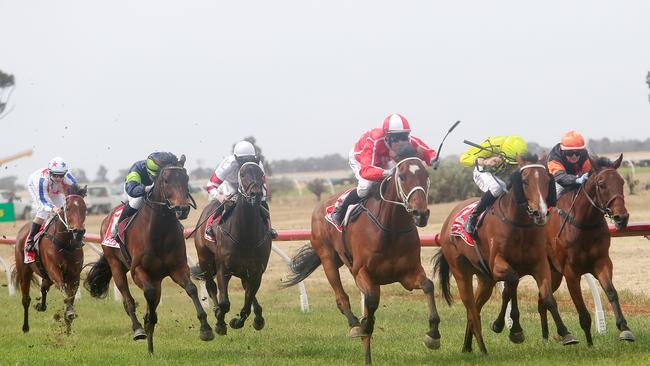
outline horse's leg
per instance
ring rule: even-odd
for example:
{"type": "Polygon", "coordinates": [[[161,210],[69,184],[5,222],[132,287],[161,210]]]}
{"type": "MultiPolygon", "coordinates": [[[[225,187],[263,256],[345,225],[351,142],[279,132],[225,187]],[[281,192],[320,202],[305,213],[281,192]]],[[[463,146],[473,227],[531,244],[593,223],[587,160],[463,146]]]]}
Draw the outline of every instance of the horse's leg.
{"type": "Polygon", "coordinates": [[[187,265],[182,265],[180,269],[170,274],[171,279],[184,289],[193,302],[197,313],[197,317],[201,323],[200,330],[200,339],[204,341],[209,341],[214,339],[214,334],[207,321],[207,315],[202,306],[199,298],[197,288],[190,278],[190,272],[187,265]]]}
{"type": "Polygon", "coordinates": [[[365,351],[365,362],[367,365],[372,363],[371,359],[371,339],[374,329],[375,313],[378,308],[380,300],[380,286],[373,283],[366,271],[362,268],[355,277],[355,281],[358,287],[364,296],[365,302],[364,315],[360,322],[360,326],[362,334],[364,351],[365,351]]]}
{"type": "Polygon", "coordinates": [[[161,292],[161,281],[152,281],[142,267],[140,265],[134,269],[135,280],[136,284],[141,284],[147,304],[147,312],[144,317],[145,329],[147,336],[148,353],[153,354],[154,349],[153,344],[153,337],[155,326],[157,323],[157,315],[156,310],[160,300],[161,292]]]}
{"type": "Polygon", "coordinates": [[[574,304],[579,316],[579,323],[585,334],[588,346],[592,346],[593,344],[591,332],[591,316],[586,306],[582,295],[580,283],[581,276],[572,272],[567,271],[565,275],[568,289],[574,304]]]}
{"type": "Polygon", "coordinates": [[[255,298],[254,296],[252,306],[253,304],[253,311],[255,315],[255,317],[253,323],[253,328],[258,331],[263,329],[265,325],[265,321],[262,315],[263,310],[256,297],[255,298]]]}
{"type": "MultiPolygon", "coordinates": [[[[540,316],[542,334],[543,340],[548,340],[549,334],[547,314],[547,309],[543,301],[540,293],[538,296],[538,312],[540,316]]],[[[562,281],[563,275],[551,267],[551,278],[552,292],[555,293],[559,287],[562,281]]]]}
{"type": "Polygon", "coordinates": [[[496,256],[493,272],[493,278],[495,279],[504,281],[504,289],[502,293],[502,301],[500,309],[496,319],[490,324],[490,328],[497,333],[501,333],[505,325],[505,317],[507,306],[513,296],[513,285],[515,292],[519,278],[518,274],[510,267],[508,263],[499,256],[496,256]]]}
{"type": "Polygon", "coordinates": [[[52,284],[52,282],[48,279],[43,278],[41,282],[41,297],[40,302],[35,303],[35,310],[42,312],[46,311],[47,307],[47,305],[46,301],[48,292],[52,284]]]}
{"type": "Polygon", "coordinates": [[[135,302],[130,292],[126,275],[128,269],[117,259],[111,256],[106,256],[108,263],[111,268],[112,276],[115,285],[119,290],[123,300],[123,306],[127,314],[130,318],[132,322],[132,329],[134,333],[133,340],[137,340],[146,339],[146,333],[138,319],[135,310],[136,307],[135,302]]]}
{"type": "Polygon", "coordinates": [[[227,326],[225,322],[225,316],[230,310],[230,304],[228,294],[228,284],[231,277],[230,275],[226,275],[223,266],[218,266],[216,275],[218,291],[217,297],[216,310],[215,314],[217,321],[215,328],[216,333],[220,335],[227,335],[227,326]]]}
{"type": "Polygon", "coordinates": [[[456,280],[457,286],[461,300],[466,309],[466,328],[462,351],[463,352],[472,352],[472,333],[479,339],[482,339],[481,330],[480,316],[474,297],[472,281],[473,273],[471,269],[459,264],[456,266],[450,266],[456,280]]]}
{"type": "Polygon", "coordinates": [[[69,335],[71,331],[71,323],[74,318],[76,318],[76,315],[73,309],[73,305],[74,297],[76,293],[76,287],[78,287],[78,281],[76,286],[69,286],[68,285],[65,280],[62,272],[62,268],[58,266],[51,266],[48,270],[48,274],[52,283],[56,285],[65,295],[64,299],[64,303],[66,308],[64,315],[64,319],[66,326],[66,334],[69,335]],[[74,292],[72,291],[74,287],[74,292]]]}
{"type": "Polygon", "coordinates": [[[628,326],[619,303],[617,292],[613,284],[612,277],[613,279],[612,263],[609,257],[606,258],[595,264],[595,274],[599,281],[612,307],[616,320],[616,325],[620,332],[619,340],[633,341],[636,339],[628,326]]]}
{"type": "MultiPolygon", "coordinates": [[[[556,326],[558,335],[562,338],[561,342],[565,345],[569,345],[578,343],[577,339],[569,332],[562,320],[557,307],[557,304],[553,296],[551,288],[551,278],[550,267],[547,262],[543,262],[532,274],[537,284],[539,291],[539,297],[542,301],[542,306],[544,306],[550,311],[556,326]]],[[[567,283],[569,282],[567,278],[567,283]]]]}
{"type": "MultiPolygon", "coordinates": [[[[487,350],[482,335],[481,322],[481,318],[480,316],[482,308],[489,299],[490,299],[495,283],[492,279],[486,276],[482,275],[478,275],[477,277],[476,302],[476,306],[478,318],[477,327],[479,332],[475,332],[476,341],[482,353],[487,354],[487,350]]],[[[471,344],[471,334],[469,335],[470,339],[470,346],[471,344]]]]}
{"type": "Polygon", "coordinates": [[[437,311],[434,295],[434,285],[432,281],[427,278],[423,268],[420,265],[413,275],[408,276],[401,281],[402,286],[409,290],[418,288],[422,289],[427,299],[428,310],[429,330],[425,335],[424,340],[424,345],[431,349],[438,349],[440,346],[440,337],[439,328],[440,318],[437,311]]]}
{"type": "Polygon", "coordinates": [[[238,329],[243,327],[245,321],[251,313],[251,307],[256,294],[260,286],[262,277],[261,273],[256,273],[247,278],[241,278],[242,285],[245,291],[245,296],[243,305],[241,309],[238,317],[231,319],[230,323],[230,327],[234,329],[238,329]]]}
{"type": "Polygon", "coordinates": [[[31,282],[33,277],[33,273],[30,267],[21,263],[22,264],[17,264],[17,274],[19,277],[19,281],[21,290],[22,298],[22,303],[24,311],[24,318],[23,322],[22,331],[26,333],[29,332],[29,323],[28,319],[29,307],[31,300],[30,294],[29,294],[31,282]]]}
{"type": "MultiPolygon", "coordinates": [[[[320,256],[324,272],[335,294],[337,307],[346,318],[350,329],[349,336],[352,337],[357,337],[361,336],[359,319],[353,314],[350,304],[349,297],[345,291],[344,291],[339,272],[339,268],[341,265],[337,254],[333,249],[327,251],[324,255],[320,256]]],[[[323,248],[322,244],[317,247],[323,248]]]]}

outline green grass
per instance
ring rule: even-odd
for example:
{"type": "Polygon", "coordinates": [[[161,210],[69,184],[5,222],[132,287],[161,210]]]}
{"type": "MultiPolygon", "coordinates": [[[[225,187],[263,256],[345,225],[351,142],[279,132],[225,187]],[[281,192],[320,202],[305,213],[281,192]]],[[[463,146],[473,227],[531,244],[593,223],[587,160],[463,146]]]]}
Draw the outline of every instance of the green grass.
{"type": "MultiPolygon", "coordinates": [[[[51,292],[48,311],[40,314],[31,309],[31,332],[26,334],[21,333],[22,309],[19,296],[8,298],[5,291],[0,292],[0,317],[3,329],[0,335],[0,365],[128,365],[141,364],[174,365],[188,364],[197,365],[277,365],[362,364],[363,356],[360,340],[348,339],[345,318],[337,311],[331,289],[307,282],[311,311],[305,315],[299,311],[297,289],[277,290],[268,284],[259,298],[264,309],[267,327],[260,332],[254,331],[249,320],[244,328],[239,330],[228,329],[228,335],[207,343],[198,340],[198,322],[189,298],[178,288],[166,281],[155,336],[155,355],[148,356],[145,341],[132,342],[130,324],[121,304],[114,301],[111,296],[102,300],[91,299],[86,291],[76,305],[79,318],[74,321],[72,335],[66,337],[63,324],[53,319],[54,313],[62,313],[62,297],[57,289],[51,292]]],[[[595,347],[587,348],[572,305],[562,305],[561,311],[568,326],[582,342],[578,346],[564,347],[553,341],[541,341],[536,303],[522,301],[522,323],[527,338],[525,343],[518,345],[508,342],[507,331],[496,335],[486,328],[497,312],[495,299],[491,300],[483,313],[484,334],[490,355],[484,356],[479,353],[465,354],[460,353],[465,325],[465,311],[459,301],[449,308],[438,298],[438,306],[441,317],[442,348],[436,351],[426,349],[422,344],[422,338],[427,329],[426,308],[421,292],[408,293],[395,285],[384,288],[373,339],[373,360],[375,364],[514,365],[650,365],[650,318],[645,314],[626,314],[629,324],[638,339],[636,343],[623,343],[619,341],[611,312],[607,311],[608,331],[604,336],[595,335],[595,347]]],[[[232,308],[227,319],[238,313],[242,298],[242,291],[233,286],[231,293],[232,308]]],[[[134,289],[134,295],[140,304],[139,313],[141,319],[144,301],[140,289],[134,289]]],[[[354,309],[358,309],[358,293],[351,292],[354,309]]],[[[214,315],[209,311],[209,322],[214,325],[214,315]]],[[[33,305],[37,289],[32,289],[33,305]]]]}

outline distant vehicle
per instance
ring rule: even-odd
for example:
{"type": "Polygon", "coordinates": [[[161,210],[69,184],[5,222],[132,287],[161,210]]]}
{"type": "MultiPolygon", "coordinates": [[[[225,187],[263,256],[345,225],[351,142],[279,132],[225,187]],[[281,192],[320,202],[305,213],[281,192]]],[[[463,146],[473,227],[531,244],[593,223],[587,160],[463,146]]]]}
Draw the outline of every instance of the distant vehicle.
{"type": "Polygon", "coordinates": [[[111,207],[115,207],[124,202],[128,199],[124,191],[123,185],[118,185],[120,186],[115,186],[110,189],[111,205],[111,207]]]}
{"type": "Polygon", "coordinates": [[[31,214],[32,210],[31,207],[31,203],[23,202],[20,197],[15,194],[15,192],[8,190],[0,190],[0,202],[12,202],[14,205],[14,213],[16,219],[20,219],[27,220],[31,218],[31,214]]]}
{"type": "Polygon", "coordinates": [[[87,210],[89,214],[108,214],[113,206],[113,200],[109,192],[108,187],[104,186],[89,186],[87,189],[87,195],[85,199],[87,210]]]}

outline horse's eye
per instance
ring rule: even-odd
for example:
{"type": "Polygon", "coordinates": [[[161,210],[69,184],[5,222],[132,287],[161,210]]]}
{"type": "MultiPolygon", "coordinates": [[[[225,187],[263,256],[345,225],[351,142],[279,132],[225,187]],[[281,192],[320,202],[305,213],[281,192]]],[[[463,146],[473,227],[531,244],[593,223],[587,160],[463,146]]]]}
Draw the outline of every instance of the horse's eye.
{"type": "Polygon", "coordinates": [[[522,180],[523,187],[524,186],[528,186],[529,182],[528,184],[528,180],[522,180]]]}

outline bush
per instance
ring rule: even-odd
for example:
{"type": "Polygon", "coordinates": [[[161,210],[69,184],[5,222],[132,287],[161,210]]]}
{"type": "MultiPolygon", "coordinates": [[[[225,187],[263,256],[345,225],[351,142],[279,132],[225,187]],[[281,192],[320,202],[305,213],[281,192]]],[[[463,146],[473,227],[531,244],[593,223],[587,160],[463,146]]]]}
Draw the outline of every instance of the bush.
{"type": "Polygon", "coordinates": [[[307,183],[307,189],[316,196],[317,200],[320,201],[322,193],[325,191],[325,187],[324,180],[319,178],[315,178],[317,179],[312,180],[307,183]]]}
{"type": "Polygon", "coordinates": [[[462,200],[475,196],[479,196],[481,192],[475,184],[472,177],[473,173],[471,168],[464,167],[455,161],[443,161],[437,170],[432,171],[430,176],[431,183],[429,191],[429,203],[441,203],[462,200]]]}
{"type": "Polygon", "coordinates": [[[294,183],[292,180],[285,178],[269,178],[267,184],[269,191],[271,197],[276,194],[284,194],[288,193],[296,188],[294,183]]]}

